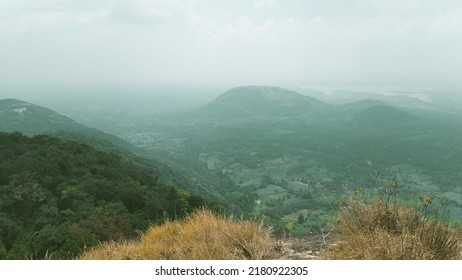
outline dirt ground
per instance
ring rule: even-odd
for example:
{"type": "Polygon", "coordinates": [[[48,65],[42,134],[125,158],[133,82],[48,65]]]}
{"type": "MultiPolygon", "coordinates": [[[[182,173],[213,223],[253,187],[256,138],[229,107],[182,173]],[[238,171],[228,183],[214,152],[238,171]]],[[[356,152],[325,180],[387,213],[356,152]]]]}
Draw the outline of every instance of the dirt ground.
{"type": "Polygon", "coordinates": [[[298,236],[289,236],[281,237],[277,240],[280,251],[280,257],[277,259],[292,260],[313,260],[320,259],[320,254],[321,250],[335,243],[337,239],[337,233],[332,233],[325,237],[321,234],[313,234],[298,236]]]}

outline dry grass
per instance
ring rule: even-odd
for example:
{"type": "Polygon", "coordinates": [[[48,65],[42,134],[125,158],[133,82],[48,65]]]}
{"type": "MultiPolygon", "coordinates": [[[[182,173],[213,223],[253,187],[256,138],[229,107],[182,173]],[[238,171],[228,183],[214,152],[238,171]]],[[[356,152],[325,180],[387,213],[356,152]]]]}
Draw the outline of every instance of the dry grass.
{"type": "Polygon", "coordinates": [[[272,256],[275,244],[271,237],[271,230],[257,223],[249,221],[235,221],[229,218],[219,216],[207,210],[201,210],[194,213],[183,221],[168,222],[161,226],[151,227],[146,233],[142,235],[140,241],[112,242],[103,244],[83,254],[80,258],[88,260],[119,260],[128,259],[137,260],[141,259],[186,260],[190,259],[205,260],[267,259],[272,256]]]}
{"type": "Polygon", "coordinates": [[[358,260],[367,259],[392,259],[421,260],[442,259],[446,260],[455,259],[460,259],[461,245],[461,236],[452,229],[436,220],[427,220],[425,216],[419,213],[414,209],[404,205],[389,205],[381,199],[377,199],[368,204],[355,200],[349,201],[339,214],[341,239],[339,243],[326,249],[322,253],[321,258],[328,259],[354,259],[358,260]]]}

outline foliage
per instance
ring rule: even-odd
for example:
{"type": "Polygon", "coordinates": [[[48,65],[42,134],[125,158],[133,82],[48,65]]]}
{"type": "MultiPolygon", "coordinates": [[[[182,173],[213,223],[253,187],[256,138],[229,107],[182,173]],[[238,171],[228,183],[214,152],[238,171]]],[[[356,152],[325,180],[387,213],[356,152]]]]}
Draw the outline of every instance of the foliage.
{"type": "Polygon", "coordinates": [[[41,135],[30,138],[17,132],[9,134],[0,132],[0,258],[11,259],[70,258],[78,254],[84,249],[103,241],[133,238],[137,231],[146,229],[150,224],[163,222],[167,218],[180,218],[195,208],[207,205],[207,201],[198,194],[190,194],[187,190],[177,189],[158,180],[163,174],[154,172],[149,166],[112,152],[102,152],[82,143],[62,140],[46,135],[41,135]]]}
{"type": "Polygon", "coordinates": [[[208,210],[197,210],[183,221],[167,222],[163,225],[150,227],[141,237],[140,241],[109,242],[85,252],[79,259],[92,260],[98,260],[109,259],[113,260],[130,259],[167,259],[171,260],[186,259],[190,260],[197,259],[208,260],[215,259],[219,260],[254,259],[268,259],[274,254],[274,242],[271,237],[271,229],[265,227],[260,223],[241,220],[237,221],[214,213],[208,210]]]}
{"type": "Polygon", "coordinates": [[[304,218],[303,214],[299,214],[297,221],[299,224],[303,224],[305,221],[305,216],[304,218]]]}

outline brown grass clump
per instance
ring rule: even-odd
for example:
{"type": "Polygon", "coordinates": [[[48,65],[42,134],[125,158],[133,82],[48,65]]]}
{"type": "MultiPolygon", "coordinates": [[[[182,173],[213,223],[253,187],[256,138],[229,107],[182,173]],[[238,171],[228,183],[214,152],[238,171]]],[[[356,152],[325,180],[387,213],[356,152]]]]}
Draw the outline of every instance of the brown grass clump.
{"type": "Polygon", "coordinates": [[[157,259],[168,260],[174,259],[179,260],[188,260],[193,259],[212,260],[267,259],[272,255],[274,244],[271,238],[271,230],[257,223],[249,221],[235,221],[229,218],[221,217],[207,210],[202,210],[195,212],[184,221],[168,222],[160,226],[154,226],[148,229],[146,233],[142,235],[140,241],[134,241],[118,243],[114,242],[105,243],[83,254],[80,259],[93,260],[120,260],[124,259],[141,260],[157,259]]]}
{"type": "Polygon", "coordinates": [[[436,220],[427,220],[426,216],[419,213],[414,209],[404,205],[390,205],[381,199],[377,199],[367,204],[357,200],[350,200],[341,210],[339,219],[341,238],[339,243],[326,249],[322,254],[321,258],[328,259],[353,259],[360,260],[364,259],[375,260],[382,259],[393,260],[428,260],[441,259],[448,260],[461,258],[461,236],[448,226],[436,220]]]}

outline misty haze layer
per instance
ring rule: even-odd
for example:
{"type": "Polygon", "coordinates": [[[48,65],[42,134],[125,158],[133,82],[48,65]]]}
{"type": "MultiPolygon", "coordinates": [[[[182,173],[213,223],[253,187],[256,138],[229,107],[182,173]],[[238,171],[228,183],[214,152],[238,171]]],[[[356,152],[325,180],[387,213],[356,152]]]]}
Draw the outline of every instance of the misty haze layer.
{"type": "Polygon", "coordinates": [[[350,1],[331,0],[325,1],[285,1],[269,0],[216,2],[208,0],[170,1],[133,0],[37,1],[18,0],[0,2],[0,86],[7,87],[63,86],[69,88],[84,86],[129,86],[182,85],[219,85],[222,90],[244,84],[261,84],[294,87],[315,84],[369,84],[435,86],[460,86],[458,75],[462,69],[462,4],[458,1],[381,1],[354,0],[350,1]]]}

